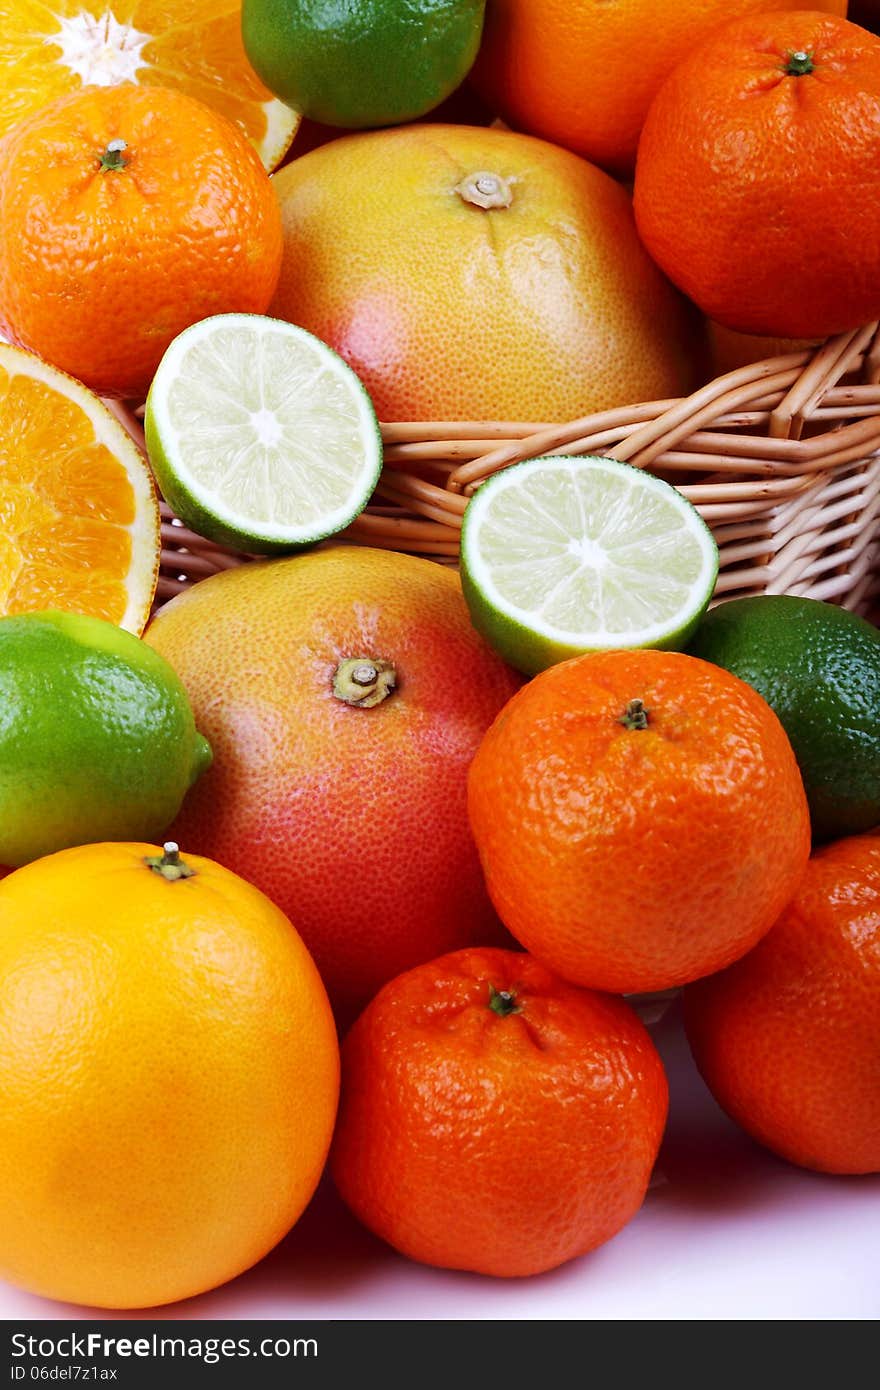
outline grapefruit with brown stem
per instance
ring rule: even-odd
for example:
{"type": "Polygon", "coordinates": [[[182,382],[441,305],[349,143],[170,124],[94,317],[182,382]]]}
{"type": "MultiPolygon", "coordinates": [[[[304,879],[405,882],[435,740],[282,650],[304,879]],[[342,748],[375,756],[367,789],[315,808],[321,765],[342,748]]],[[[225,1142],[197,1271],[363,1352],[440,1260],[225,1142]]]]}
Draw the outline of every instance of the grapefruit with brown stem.
{"type": "Polygon", "coordinates": [[[467,821],[466,782],[468,764],[491,721],[521,682],[473,631],[456,573],[424,559],[368,548],[337,546],[293,558],[245,566],[203,581],[162,609],[146,638],[177,670],[214,751],[213,769],[188,798],[172,832],[179,841],[243,874],[290,914],[314,956],[340,1018],[348,1018],[392,975],[452,948],[506,939],[489,902],[467,821]]]}
{"type": "Polygon", "coordinates": [[[338,139],[288,164],[272,178],[283,214],[284,252],[278,287],[269,312],[308,329],[336,349],[359,374],[383,420],[454,420],[563,421],[626,403],[684,394],[696,383],[697,319],[658,271],[636,236],[630,198],[614,180],[566,151],[509,131],[445,125],[413,125],[338,139]]]}

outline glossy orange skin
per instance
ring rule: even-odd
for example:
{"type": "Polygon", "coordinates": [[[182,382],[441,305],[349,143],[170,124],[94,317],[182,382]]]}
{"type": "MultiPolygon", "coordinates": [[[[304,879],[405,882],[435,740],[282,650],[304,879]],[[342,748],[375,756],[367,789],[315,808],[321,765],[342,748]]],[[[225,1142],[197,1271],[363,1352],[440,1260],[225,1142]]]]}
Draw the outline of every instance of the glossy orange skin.
{"type": "Polygon", "coordinates": [[[690,56],[667,81],[652,106],[640,142],[634,193],[638,227],[647,248],[668,275],[713,319],[739,332],[798,338],[818,338],[857,327],[880,313],[880,39],[843,20],[810,12],[756,17],[724,28],[690,56]],[[787,54],[801,50],[812,54],[814,72],[801,76],[786,75],[787,54]]]}
{"type": "Polygon", "coordinates": [[[595,1248],[615,1235],[641,1206],[664,1129],[669,1096],[663,1066],[645,1027],[624,1001],[570,987],[527,955],[506,950],[462,950],[414,969],[385,986],[350,1030],[342,1049],[343,1082],[330,1168],[344,1200],[368,1227],[407,1256],[428,1264],[505,1277],[538,1274],[595,1248]],[[521,1011],[502,1018],[489,1007],[490,989],[512,992],[521,1011]]]}
{"type": "Polygon", "coordinates": [[[768,931],[799,883],[809,855],[810,831],[805,794],[792,750],[776,715],[750,687],[725,671],[679,652],[613,651],[576,658],[546,670],[520,691],[496,720],[479,748],[469,775],[469,815],[492,899],[512,934],[550,968],[577,984],[617,992],[664,989],[707,975],[743,955],[768,931]],[[627,729],[619,722],[633,698],[641,699],[649,714],[647,729],[627,729]]]}
{"type": "Polygon", "coordinates": [[[685,990],[684,1015],[689,1040],[698,1067],[719,1104],[758,1141],[785,1159],[810,1169],[841,1174],[880,1172],[880,838],[875,834],[841,840],[815,851],[799,890],[768,935],[746,957],[718,975],[685,990]]]}
{"type": "Polygon", "coordinates": [[[452,948],[505,939],[489,901],[466,818],[466,771],[481,736],[521,680],[493,654],[471,626],[456,573],[430,562],[390,552],[342,546],[212,577],[164,608],[145,638],[171,662],[181,678],[215,756],[211,769],[189,793],[171,834],[243,874],[292,915],[317,962],[339,1017],[348,1018],[393,974],[452,948]],[[393,661],[399,683],[393,694],[374,708],[351,707],[333,696],[331,678],[340,660],[364,655],[393,661]]]}
{"type": "Polygon", "coordinates": [[[635,233],[630,196],[602,172],[557,147],[503,130],[419,124],[338,139],[290,163],[273,177],[283,216],[285,249],[279,284],[270,311],[315,333],[345,357],[364,382],[381,419],[561,421],[623,403],[682,394],[694,385],[695,317],[646,255],[635,233]],[[467,176],[483,172],[509,181],[511,205],[483,209],[468,202],[455,190],[467,176]]]}
{"type": "MultiPolygon", "coordinates": [[[[569,0],[493,0],[487,7],[482,45],[470,79],[486,102],[514,127],[562,145],[616,173],[626,175],[632,172],[639,135],[652,99],[673,68],[719,26],[740,15],[757,11],[779,11],[803,8],[803,0],[643,0],[614,0],[614,4],[569,0]]],[[[845,15],[846,0],[816,0],[809,8],[845,15]]]]}
{"type": "Polygon", "coordinates": [[[320,1178],[331,1137],[338,1091],[339,1059],[332,1013],[316,969],[293,925],[259,891],[216,864],[182,852],[194,876],[169,883],[143,861],[163,854],[160,846],[116,843],[78,847],[36,861],[3,880],[0,894],[0,1276],[46,1297],[111,1308],[149,1307],[198,1294],[233,1277],[265,1255],[299,1218],[320,1178]]]}
{"type": "Polygon", "coordinates": [[[230,121],[191,98],[173,90],[124,84],[116,87],[78,89],[20,123],[0,141],[0,326],[13,341],[34,351],[101,394],[143,398],[165,348],[178,333],[197,320],[222,311],[264,312],[276,286],[281,256],[280,219],[271,184],[253,147],[230,121]],[[110,141],[124,138],[126,168],[101,172],[100,160],[110,141]]]}

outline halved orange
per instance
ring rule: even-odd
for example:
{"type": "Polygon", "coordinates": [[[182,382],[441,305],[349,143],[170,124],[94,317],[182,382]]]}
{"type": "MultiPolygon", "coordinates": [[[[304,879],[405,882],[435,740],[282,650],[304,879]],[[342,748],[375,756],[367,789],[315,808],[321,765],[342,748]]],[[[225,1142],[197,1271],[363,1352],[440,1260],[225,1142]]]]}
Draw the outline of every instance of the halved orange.
{"type": "Polygon", "coordinates": [[[240,30],[240,0],[0,0],[0,70],[4,74],[0,95],[0,135],[30,113],[82,85],[113,85],[125,81],[176,88],[206,103],[232,120],[254,144],[268,170],[277,166],[288,148],[299,123],[299,116],[271,95],[252,71],[244,52],[240,30]]]}
{"type": "Polygon", "coordinates": [[[148,465],[129,435],[102,402],[85,387],[28,352],[0,343],[0,616],[54,608],[103,618],[139,635],[146,624],[155,592],[160,556],[160,524],[157,497],[148,465]]]}

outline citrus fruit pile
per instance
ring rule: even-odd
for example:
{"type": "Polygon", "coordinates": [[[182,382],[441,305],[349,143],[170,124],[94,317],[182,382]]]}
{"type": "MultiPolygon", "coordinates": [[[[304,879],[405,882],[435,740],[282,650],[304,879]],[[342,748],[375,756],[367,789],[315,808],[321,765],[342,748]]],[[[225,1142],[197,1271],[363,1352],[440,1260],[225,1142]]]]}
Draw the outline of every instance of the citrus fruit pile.
{"type": "Polygon", "coordinates": [[[817,340],[880,316],[880,38],[844,19],[842,0],[804,10],[773,0],[584,5],[572,0],[366,0],[357,6],[294,0],[111,0],[95,15],[74,0],[0,1],[0,579],[0,1275],[40,1295],[110,1309],[148,1308],[203,1293],[254,1265],[296,1224],[326,1170],[359,1221],[410,1260],[502,1278],[532,1276],[588,1254],[636,1217],[649,1185],[671,1105],[665,1069],[633,995],[683,991],[683,1024],[697,1065],[720,1105],[765,1148],[815,1172],[872,1174],[880,1161],[880,629],[842,608],[785,593],[718,602],[719,546],[704,518],[673,484],[612,458],[548,455],[498,470],[462,503],[461,547],[448,566],[406,553],[412,525],[387,508],[399,547],[372,550],[349,525],[395,485],[382,422],[491,422],[564,422],[618,407],[680,397],[711,375],[710,361],[770,355],[769,340],[817,340]],[[157,572],[182,543],[205,578],[157,606],[157,572]]]}

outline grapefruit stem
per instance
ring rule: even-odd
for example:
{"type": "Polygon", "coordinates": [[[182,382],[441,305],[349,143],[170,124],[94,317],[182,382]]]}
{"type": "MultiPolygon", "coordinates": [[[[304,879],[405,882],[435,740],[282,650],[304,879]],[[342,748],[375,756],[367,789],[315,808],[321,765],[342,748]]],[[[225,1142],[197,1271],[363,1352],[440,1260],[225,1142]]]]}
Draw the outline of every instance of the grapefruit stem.
{"type": "Polygon", "coordinates": [[[100,169],[103,174],[109,171],[119,171],[126,168],[128,161],[123,157],[123,153],[127,148],[127,142],[122,138],[110,140],[100,158],[100,169]]]}
{"type": "Polygon", "coordinates": [[[167,881],[172,882],[195,876],[196,871],[180,858],[179,847],[176,842],[169,842],[164,843],[162,856],[147,856],[144,861],[151,870],[161,875],[167,881]]]}
{"type": "Polygon", "coordinates": [[[516,1003],[516,992],[504,990],[498,991],[490,982],[489,987],[489,1007],[500,1017],[505,1017],[522,1012],[522,1005],[516,1003]]]}
{"type": "Polygon", "coordinates": [[[814,65],[812,55],[809,51],[791,51],[786,54],[785,74],[795,76],[808,75],[814,71],[814,65]]]}
{"type": "Polygon", "coordinates": [[[468,204],[484,209],[503,208],[509,207],[513,200],[510,182],[501,176],[489,171],[478,171],[467,176],[453,190],[468,204]]]}
{"type": "Polygon", "coordinates": [[[648,712],[645,708],[643,702],[640,698],[634,698],[628,702],[623,715],[619,717],[618,722],[628,730],[645,730],[648,726],[648,712]]]}
{"type": "Polygon", "coordinates": [[[394,691],[397,681],[395,668],[390,662],[377,658],[359,656],[342,660],[337,666],[333,676],[332,687],[334,696],[346,704],[362,708],[371,708],[381,703],[394,691]]]}

